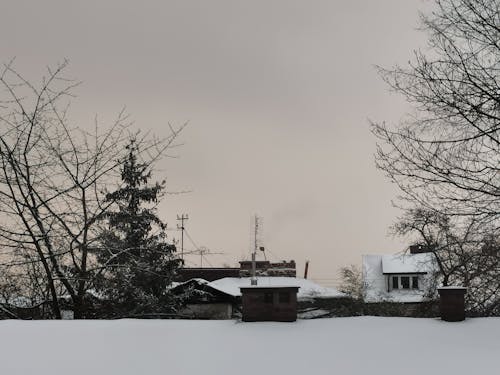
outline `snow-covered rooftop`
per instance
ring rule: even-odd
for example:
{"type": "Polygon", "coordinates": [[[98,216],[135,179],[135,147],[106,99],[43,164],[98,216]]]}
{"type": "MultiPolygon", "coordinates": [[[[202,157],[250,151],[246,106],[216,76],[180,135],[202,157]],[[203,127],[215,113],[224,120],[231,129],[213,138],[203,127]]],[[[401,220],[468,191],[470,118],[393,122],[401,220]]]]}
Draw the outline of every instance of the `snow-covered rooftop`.
{"type": "MultiPolygon", "coordinates": [[[[328,298],[345,297],[346,295],[333,288],[328,288],[317,284],[310,280],[306,279],[290,277],[257,277],[258,287],[299,287],[297,298],[301,300],[312,298],[328,298]]],[[[247,277],[241,278],[224,278],[210,282],[208,285],[225,293],[235,296],[241,296],[240,287],[251,287],[251,278],[247,277]]]]}
{"type": "Polygon", "coordinates": [[[293,323],[268,322],[235,324],[233,320],[124,320],[29,321],[3,320],[0,325],[1,373],[11,375],[51,375],[60,374],[85,375],[94,374],[125,375],[150,374],[215,375],[226,374],[251,375],[259,373],[297,375],[314,374],[384,375],[398,373],[409,375],[436,374],[468,375],[477,373],[492,374],[499,373],[499,352],[500,318],[477,318],[455,323],[449,323],[434,319],[359,317],[304,320],[293,323]],[[249,354],[256,358],[256,366],[249,366],[249,354]]]}
{"type": "Polygon", "coordinates": [[[434,267],[433,262],[433,254],[429,253],[421,253],[419,254],[405,254],[383,255],[382,258],[382,270],[384,274],[420,273],[426,273],[432,271],[434,267]]]}

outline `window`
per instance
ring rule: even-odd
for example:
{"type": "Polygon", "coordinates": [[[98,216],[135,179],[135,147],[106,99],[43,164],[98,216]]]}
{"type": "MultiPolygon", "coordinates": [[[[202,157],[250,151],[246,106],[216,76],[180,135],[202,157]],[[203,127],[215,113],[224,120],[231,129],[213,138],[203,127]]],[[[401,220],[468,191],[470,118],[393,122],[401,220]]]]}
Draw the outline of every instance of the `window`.
{"type": "Polygon", "coordinates": [[[419,276],[417,275],[392,275],[391,278],[391,290],[418,290],[419,288],[419,276]]]}
{"type": "Polygon", "coordinates": [[[418,276],[412,276],[412,289],[419,289],[418,278],[418,276]]]}
{"type": "Polygon", "coordinates": [[[393,276],[392,279],[392,289],[399,289],[399,277],[397,276],[393,276]]]}
{"type": "Polygon", "coordinates": [[[408,276],[403,276],[400,278],[401,282],[401,288],[404,289],[410,289],[410,277],[408,276]]]}

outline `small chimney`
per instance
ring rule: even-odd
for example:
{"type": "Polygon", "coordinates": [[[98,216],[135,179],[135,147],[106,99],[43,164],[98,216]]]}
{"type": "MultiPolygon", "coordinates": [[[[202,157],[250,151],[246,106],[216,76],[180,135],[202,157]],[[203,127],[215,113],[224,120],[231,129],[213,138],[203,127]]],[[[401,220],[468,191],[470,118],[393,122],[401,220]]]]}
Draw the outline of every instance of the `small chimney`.
{"type": "Polygon", "coordinates": [[[410,254],[416,254],[432,252],[434,250],[434,246],[425,244],[414,244],[416,245],[411,245],[409,246],[410,254]]]}
{"type": "Polygon", "coordinates": [[[465,301],[464,297],[467,292],[467,288],[456,286],[449,286],[445,287],[437,288],[440,296],[440,309],[441,319],[445,321],[452,322],[456,322],[465,320],[465,301]]]}

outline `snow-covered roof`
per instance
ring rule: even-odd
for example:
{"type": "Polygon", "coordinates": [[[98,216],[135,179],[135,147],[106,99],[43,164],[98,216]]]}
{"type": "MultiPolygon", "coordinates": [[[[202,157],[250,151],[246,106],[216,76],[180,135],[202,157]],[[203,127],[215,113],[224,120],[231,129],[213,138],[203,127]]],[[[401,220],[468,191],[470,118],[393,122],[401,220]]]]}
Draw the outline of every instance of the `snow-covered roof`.
{"type": "MultiPolygon", "coordinates": [[[[313,298],[332,298],[345,297],[346,295],[333,288],[328,288],[317,284],[310,280],[306,279],[290,277],[257,277],[257,282],[259,287],[299,287],[297,297],[299,300],[303,300],[313,298]]],[[[242,278],[224,278],[207,283],[213,288],[234,296],[241,296],[240,287],[251,287],[251,277],[244,277],[242,278]]]]}
{"type": "Polygon", "coordinates": [[[202,284],[207,284],[208,282],[207,280],[200,278],[193,278],[188,280],[180,282],[173,282],[166,288],[171,289],[172,289],[182,285],[189,284],[195,282],[201,285],[202,284]]]}
{"type": "Polygon", "coordinates": [[[419,254],[404,254],[382,255],[382,270],[383,274],[392,274],[415,273],[427,273],[433,270],[434,266],[433,261],[433,255],[430,253],[421,253],[419,254]]]}

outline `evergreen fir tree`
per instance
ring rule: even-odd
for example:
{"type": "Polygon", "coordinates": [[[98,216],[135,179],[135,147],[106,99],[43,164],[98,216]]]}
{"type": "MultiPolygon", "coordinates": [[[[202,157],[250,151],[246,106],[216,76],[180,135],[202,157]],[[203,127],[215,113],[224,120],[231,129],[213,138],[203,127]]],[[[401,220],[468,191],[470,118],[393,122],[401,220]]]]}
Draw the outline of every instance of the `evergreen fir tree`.
{"type": "Polygon", "coordinates": [[[108,227],[102,237],[102,246],[97,258],[106,271],[101,277],[98,288],[111,304],[112,315],[125,316],[164,313],[173,309],[174,303],[167,289],[176,271],[181,266],[181,260],[175,256],[176,246],[167,242],[165,232],[166,226],[157,215],[156,207],[165,187],[165,182],[150,184],[151,172],[147,165],[138,160],[139,149],[133,139],[127,147],[128,153],[122,167],[121,178],[124,186],[107,195],[106,199],[116,204],[118,210],[107,213],[106,218],[108,227]]]}

